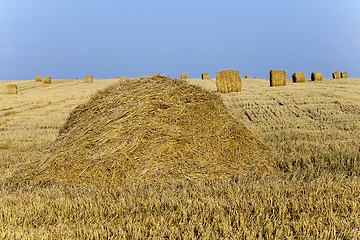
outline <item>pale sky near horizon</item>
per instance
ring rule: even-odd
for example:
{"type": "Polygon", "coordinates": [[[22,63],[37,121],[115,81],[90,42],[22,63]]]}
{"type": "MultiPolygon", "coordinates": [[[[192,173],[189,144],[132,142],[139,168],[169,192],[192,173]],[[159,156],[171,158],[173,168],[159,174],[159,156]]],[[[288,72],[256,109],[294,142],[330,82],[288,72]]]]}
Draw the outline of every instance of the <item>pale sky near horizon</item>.
{"type": "Polygon", "coordinates": [[[333,71],[347,71],[350,77],[360,77],[360,0],[300,0],[296,1],[282,0],[258,0],[246,1],[224,0],[127,0],[0,0],[0,80],[34,79],[35,75],[52,76],[52,78],[82,78],[86,75],[92,74],[96,78],[113,78],[117,76],[136,77],[158,73],[179,78],[181,73],[187,72],[190,78],[200,77],[202,72],[209,72],[211,77],[215,77],[217,71],[224,69],[237,69],[242,77],[247,76],[268,78],[270,69],[279,69],[286,70],[290,79],[292,72],[305,72],[307,79],[313,71],[321,71],[324,77],[330,77],[333,71]]]}

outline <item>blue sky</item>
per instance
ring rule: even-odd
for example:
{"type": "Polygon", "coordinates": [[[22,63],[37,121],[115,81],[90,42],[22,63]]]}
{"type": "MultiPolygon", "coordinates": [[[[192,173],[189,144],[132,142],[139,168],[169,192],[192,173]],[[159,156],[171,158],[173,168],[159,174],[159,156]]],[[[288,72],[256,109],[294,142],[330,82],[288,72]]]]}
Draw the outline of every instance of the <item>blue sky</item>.
{"type": "Polygon", "coordinates": [[[242,77],[246,75],[268,77],[270,69],[282,69],[287,71],[289,77],[296,71],[304,72],[308,78],[313,71],[322,71],[324,77],[330,77],[333,71],[347,71],[350,77],[360,77],[360,0],[300,0],[296,1],[282,0],[258,0],[246,1],[224,0],[127,0],[0,0],[0,80],[33,79],[36,75],[51,76],[55,78],[82,78],[90,73],[96,78],[113,78],[117,76],[126,76],[135,77],[159,73],[178,78],[182,72],[188,72],[189,77],[200,77],[202,72],[209,72],[211,77],[215,77],[217,71],[228,68],[237,69],[242,77]]]}

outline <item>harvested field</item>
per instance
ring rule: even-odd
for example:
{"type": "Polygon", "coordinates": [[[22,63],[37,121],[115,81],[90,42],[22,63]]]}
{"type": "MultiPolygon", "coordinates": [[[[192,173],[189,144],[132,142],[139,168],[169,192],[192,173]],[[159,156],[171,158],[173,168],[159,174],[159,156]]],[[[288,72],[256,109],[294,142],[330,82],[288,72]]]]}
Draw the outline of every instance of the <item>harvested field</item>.
{"type": "MultiPolygon", "coordinates": [[[[144,239],[148,238],[193,239],[285,239],[289,238],[320,239],[356,239],[360,233],[360,202],[359,157],[360,79],[324,79],[320,82],[316,81],[303,84],[288,83],[287,88],[268,88],[268,81],[254,79],[243,83],[243,91],[239,93],[221,94],[224,102],[245,126],[258,136],[277,153],[275,171],[272,176],[260,175],[240,179],[195,181],[191,180],[155,182],[143,179],[137,184],[128,182],[115,188],[101,188],[86,184],[63,184],[50,182],[46,185],[29,185],[8,179],[16,172],[33,162],[45,157],[52,142],[57,138],[59,129],[65,124],[70,112],[80,104],[85,104],[96,91],[115,83],[116,79],[98,80],[88,85],[80,81],[52,79],[52,85],[39,84],[32,81],[16,81],[19,91],[17,95],[6,95],[6,85],[15,81],[0,81],[0,206],[0,239],[144,239]]],[[[216,92],[216,80],[189,79],[185,81],[216,92]]]]}

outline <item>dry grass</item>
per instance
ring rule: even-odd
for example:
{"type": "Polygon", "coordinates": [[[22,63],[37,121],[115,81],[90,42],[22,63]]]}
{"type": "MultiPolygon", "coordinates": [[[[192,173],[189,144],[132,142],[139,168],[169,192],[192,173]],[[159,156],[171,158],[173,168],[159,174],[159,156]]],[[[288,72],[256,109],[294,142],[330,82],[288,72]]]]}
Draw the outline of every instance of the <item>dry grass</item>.
{"type": "Polygon", "coordinates": [[[287,80],[286,71],[284,70],[271,70],[270,73],[270,85],[271,87],[278,86],[286,86],[287,80]]]}
{"type": "MultiPolygon", "coordinates": [[[[12,183],[5,179],[23,166],[44,156],[47,145],[56,138],[57,133],[74,107],[84,102],[96,91],[116,81],[103,80],[87,85],[71,80],[54,80],[52,85],[39,85],[31,81],[18,81],[19,95],[6,95],[6,85],[11,82],[0,81],[0,206],[0,238],[9,239],[142,239],[146,238],[225,239],[358,239],[360,232],[360,181],[359,150],[360,80],[351,78],[299,84],[290,83],[286,88],[269,88],[266,81],[258,80],[246,82],[241,93],[222,94],[226,104],[250,129],[254,131],[279,154],[278,173],[272,177],[255,177],[218,181],[184,181],[156,183],[145,181],[134,184],[124,184],[114,188],[104,189],[86,185],[60,185],[51,183],[41,186],[12,183]]],[[[188,81],[216,92],[216,80],[189,79],[188,81]]]]}

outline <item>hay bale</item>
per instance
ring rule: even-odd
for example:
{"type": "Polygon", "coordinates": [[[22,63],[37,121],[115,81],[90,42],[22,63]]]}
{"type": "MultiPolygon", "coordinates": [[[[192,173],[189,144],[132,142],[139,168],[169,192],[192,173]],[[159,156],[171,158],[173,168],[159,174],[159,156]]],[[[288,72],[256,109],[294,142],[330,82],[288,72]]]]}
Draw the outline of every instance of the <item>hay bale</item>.
{"type": "Polygon", "coordinates": [[[181,79],[187,79],[188,78],[188,74],[186,73],[182,73],[181,75],[181,79]]]}
{"type": "Polygon", "coordinates": [[[260,77],[255,77],[255,79],[260,79],[260,77]]]}
{"type": "Polygon", "coordinates": [[[174,79],[159,75],[154,75],[149,77],[120,81],[95,95],[90,101],[75,108],[59,131],[59,135],[45,157],[24,168],[23,172],[19,171],[15,176],[36,183],[48,182],[83,183],[107,186],[118,186],[127,182],[139,181],[146,179],[157,181],[220,179],[231,179],[236,176],[245,176],[272,172],[273,158],[269,147],[262,143],[260,139],[247,129],[243,123],[239,122],[224,104],[222,98],[218,94],[204,90],[198,86],[191,85],[179,79],[174,79]]]}
{"type": "Polygon", "coordinates": [[[7,87],[7,94],[16,94],[18,93],[17,89],[17,85],[15,84],[8,84],[7,87]]]}
{"type": "Polygon", "coordinates": [[[223,70],[218,72],[217,71],[216,80],[217,90],[221,93],[240,92],[241,92],[242,88],[241,78],[238,71],[234,70],[223,70]]]}
{"type": "Polygon", "coordinates": [[[203,73],[202,75],[202,79],[210,79],[209,73],[203,73]]]}
{"type": "Polygon", "coordinates": [[[35,79],[36,82],[42,82],[42,76],[36,76],[35,79]]]}
{"type": "Polygon", "coordinates": [[[244,77],[247,79],[251,79],[251,76],[247,75],[244,77]]]}
{"type": "Polygon", "coordinates": [[[340,79],[341,77],[341,73],[338,71],[332,73],[333,79],[340,79]]]}
{"type": "Polygon", "coordinates": [[[304,83],[306,79],[305,77],[305,73],[299,72],[295,72],[294,74],[293,72],[292,78],[294,83],[304,83]]]}
{"type": "Polygon", "coordinates": [[[286,75],[286,71],[284,70],[270,70],[270,85],[271,87],[276,86],[286,86],[287,77],[286,75]]]}
{"type": "Polygon", "coordinates": [[[346,72],[341,72],[341,78],[348,78],[348,73],[346,72]]]}
{"type": "Polygon", "coordinates": [[[43,83],[50,84],[51,82],[51,77],[49,76],[43,78],[43,83]]]}
{"type": "Polygon", "coordinates": [[[87,75],[89,76],[85,76],[85,83],[93,83],[93,76],[91,75],[87,75]]]}
{"type": "Polygon", "coordinates": [[[120,80],[122,78],[120,76],[116,76],[116,80],[120,80]]]}
{"type": "Polygon", "coordinates": [[[311,75],[311,80],[314,81],[322,81],[322,73],[320,72],[312,72],[311,75]]]}
{"type": "Polygon", "coordinates": [[[78,80],[78,78],[74,78],[74,80],[78,80]]]}

